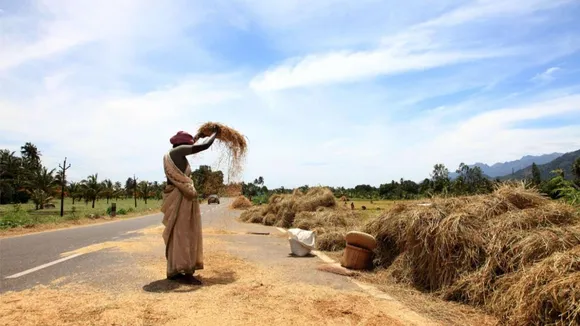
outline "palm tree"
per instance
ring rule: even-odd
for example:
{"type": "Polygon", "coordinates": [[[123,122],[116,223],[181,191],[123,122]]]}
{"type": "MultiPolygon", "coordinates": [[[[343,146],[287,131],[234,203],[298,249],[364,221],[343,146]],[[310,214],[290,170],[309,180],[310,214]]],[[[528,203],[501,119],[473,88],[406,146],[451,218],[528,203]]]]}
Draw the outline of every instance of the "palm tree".
{"type": "Polygon", "coordinates": [[[115,200],[118,201],[120,196],[122,196],[126,193],[125,192],[122,186],[121,182],[117,182],[119,181],[115,182],[113,189],[114,187],[113,197],[115,197],[115,200]]]}
{"type": "Polygon", "coordinates": [[[33,199],[36,205],[36,209],[40,208],[43,209],[45,204],[51,200],[54,193],[56,185],[57,185],[56,180],[53,174],[54,174],[55,169],[49,170],[45,167],[41,167],[39,170],[35,171],[33,178],[29,184],[32,190],[30,191],[31,195],[36,197],[36,201],[33,197],[33,199]]]}
{"type": "Polygon", "coordinates": [[[39,207],[41,208],[39,209],[44,209],[44,206],[49,203],[53,198],[53,196],[52,196],[45,191],[41,189],[35,189],[30,192],[31,198],[35,204],[38,211],[39,207]]]}
{"type": "Polygon", "coordinates": [[[151,184],[150,182],[145,181],[141,181],[138,186],[138,191],[141,195],[141,196],[144,200],[145,204],[147,204],[147,200],[151,195],[150,193],[152,189],[151,184]]]}
{"type": "Polygon", "coordinates": [[[81,187],[79,183],[75,182],[71,182],[68,186],[69,194],[73,201],[73,206],[75,203],[75,199],[80,197],[80,193],[81,187]]]}
{"type": "Polygon", "coordinates": [[[102,189],[102,185],[98,181],[98,173],[93,175],[89,175],[85,180],[81,181],[82,192],[83,192],[86,201],[92,201],[92,208],[94,208],[96,199],[101,195],[102,189]]]}
{"type": "Polygon", "coordinates": [[[18,175],[20,171],[20,158],[15,156],[15,152],[11,152],[7,150],[2,150],[0,153],[0,203],[2,203],[3,194],[8,196],[7,201],[10,202],[16,190],[15,188],[18,175]]]}
{"type": "Polygon", "coordinates": [[[101,195],[106,197],[107,203],[108,204],[111,197],[113,197],[115,190],[112,181],[109,179],[107,179],[102,182],[102,190],[101,195]]]}

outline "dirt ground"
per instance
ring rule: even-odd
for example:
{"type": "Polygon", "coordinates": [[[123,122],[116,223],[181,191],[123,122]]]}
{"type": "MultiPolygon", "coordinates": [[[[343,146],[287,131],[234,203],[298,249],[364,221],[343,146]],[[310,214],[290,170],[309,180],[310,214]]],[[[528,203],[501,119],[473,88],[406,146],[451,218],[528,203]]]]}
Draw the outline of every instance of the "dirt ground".
{"type": "Polygon", "coordinates": [[[158,251],[160,227],[143,231],[141,236],[130,240],[106,242],[63,254],[65,256],[75,253],[88,253],[105,250],[133,255],[136,263],[132,271],[135,279],[144,280],[160,279],[142,287],[89,284],[67,281],[67,277],[56,280],[51,284],[19,292],[10,292],[3,294],[0,300],[0,324],[5,325],[197,325],[219,324],[238,325],[258,324],[353,325],[404,325],[390,317],[389,306],[386,302],[360,292],[340,291],[323,286],[283,281],[279,274],[285,271],[270,268],[264,269],[221,250],[219,232],[212,230],[205,240],[206,253],[205,258],[206,268],[198,273],[203,286],[184,285],[164,280],[160,277],[165,271],[165,259],[149,253],[158,251]]]}

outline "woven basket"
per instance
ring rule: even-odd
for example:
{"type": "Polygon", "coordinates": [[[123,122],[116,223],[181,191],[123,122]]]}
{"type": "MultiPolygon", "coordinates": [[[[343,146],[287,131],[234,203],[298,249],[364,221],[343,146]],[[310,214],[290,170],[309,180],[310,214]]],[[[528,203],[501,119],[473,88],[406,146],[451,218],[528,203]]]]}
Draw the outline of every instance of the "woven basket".
{"type": "Polygon", "coordinates": [[[360,270],[369,268],[372,262],[373,252],[369,250],[363,248],[357,247],[347,243],[344,253],[342,262],[341,266],[351,269],[360,270]]]}

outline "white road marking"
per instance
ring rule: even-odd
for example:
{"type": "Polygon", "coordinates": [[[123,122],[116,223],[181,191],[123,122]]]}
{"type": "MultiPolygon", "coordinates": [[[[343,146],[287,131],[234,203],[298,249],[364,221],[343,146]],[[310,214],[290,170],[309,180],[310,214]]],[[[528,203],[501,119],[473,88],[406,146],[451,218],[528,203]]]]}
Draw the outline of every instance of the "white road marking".
{"type": "Polygon", "coordinates": [[[282,228],[278,227],[275,228],[282,233],[286,233],[286,230],[282,228]]]}
{"type": "Polygon", "coordinates": [[[50,262],[36,267],[16,274],[9,276],[6,277],[6,279],[17,278],[22,276],[42,269],[71,259],[79,256],[83,253],[79,253],[69,256],[50,262]]]}

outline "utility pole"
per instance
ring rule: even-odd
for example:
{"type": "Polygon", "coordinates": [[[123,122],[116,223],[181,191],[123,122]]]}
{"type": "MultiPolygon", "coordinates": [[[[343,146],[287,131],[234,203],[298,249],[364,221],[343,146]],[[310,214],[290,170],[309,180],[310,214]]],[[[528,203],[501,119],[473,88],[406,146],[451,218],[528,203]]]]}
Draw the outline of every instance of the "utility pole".
{"type": "Polygon", "coordinates": [[[135,207],[137,207],[137,183],[135,175],[134,176],[134,197],[135,207]]]}
{"type": "Polygon", "coordinates": [[[64,196],[66,184],[66,178],[65,174],[67,169],[68,170],[71,166],[71,164],[69,164],[68,167],[66,162],[67,160],[66,156],[64,162],[62,166],[59,164],[59,168],[60,168],[62,172],[61,177],[62,178],[61,183],[61,199],[60,216],[62,217],[64,214],[64,196]]]}

